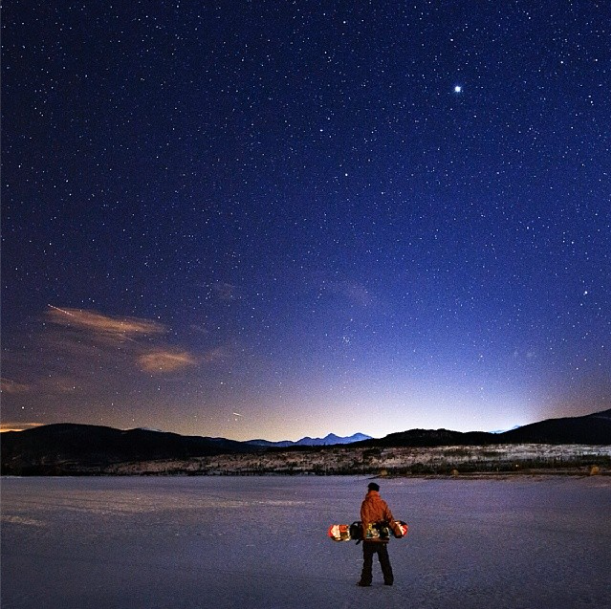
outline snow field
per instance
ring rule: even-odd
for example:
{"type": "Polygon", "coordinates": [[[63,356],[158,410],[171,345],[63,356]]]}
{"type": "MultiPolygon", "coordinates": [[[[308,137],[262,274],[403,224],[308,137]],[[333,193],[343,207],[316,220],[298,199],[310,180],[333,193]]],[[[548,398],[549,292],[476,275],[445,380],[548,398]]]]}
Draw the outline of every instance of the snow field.
{"type": "Polygon", "coordinates": [[[507,480],[394,479],[380,481],[382,494],[397,517],[410,523],[410,534],[403,540],[392,540],[389,549],[397,583],[391,588],[383,587],[379,565],[374,565],[374,587],[366,589],[356,588],[361,566],[361,548],[352,542],[336,543],[325,537],[329,524],[356,521],[368,479],[361,477],[269,477],[83,478],[8,478],[2,480],[2,609],[197,609],[207,607],[230,609],[398,607],[481,609],[555,609],[559,607],[611,609],[611,532],[608,525],[611,512],[611,481],[608,477],[522,478],[507,480]]]}

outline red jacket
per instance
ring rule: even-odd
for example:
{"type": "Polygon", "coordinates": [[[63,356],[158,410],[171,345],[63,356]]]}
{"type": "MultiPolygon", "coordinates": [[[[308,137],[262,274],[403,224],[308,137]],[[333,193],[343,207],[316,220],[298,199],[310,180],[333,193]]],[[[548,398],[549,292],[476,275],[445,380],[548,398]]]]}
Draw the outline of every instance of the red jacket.
{"type": "Polygon", "coordinates": [[[385,521],[390,525],[394,520],[393,515],[385,501],[381,498],[378,491],[370,490],[367,494],[361,506],[360,514],[363,527],[363,536],[365,541],[387,542],[389,539],[371,538],[368,539],[367,532],[370,524],[385,521]]]}

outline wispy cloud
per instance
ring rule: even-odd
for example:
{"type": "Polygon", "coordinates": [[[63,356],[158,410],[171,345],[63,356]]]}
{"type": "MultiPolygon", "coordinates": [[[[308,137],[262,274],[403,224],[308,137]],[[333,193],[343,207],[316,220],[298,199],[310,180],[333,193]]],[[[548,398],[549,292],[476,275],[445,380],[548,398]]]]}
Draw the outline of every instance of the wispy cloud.
{"type": "Polygon", "coordinates": [[[2,393],[11,394],[22,394],[27,393],[32,389],[31,385],[24,384],[7,378],[2,378],[0,381],[0,388],[2,393]]]}
{"type": "Polygon", "coordinates": [[[184,368],[193,366],[197,364],[197,360],[192,355],[185,351],[157,350],[152,352],[140,355],[137,358],[138,364],[141,370],[151,373],[162,373],[175,371],[184,368]]]}
{"type": "Polygon", "coordinates": [[[368,307],[374,303],[374,298],[370,291],[362,284],[355,282],[346,280],[342,281],[325,281],[322,286],[322,289],[327,291],[332,294],[340,296],[348,301],[352,305],[360,307],[368,307]]]}
{"type": "Polygon", "coordinates": [[[77,375],[71,376],[59,374],[54,371],[47,371],[46,376],[34,376],[25,369],[22,373],[32,376],[28,383],[24,383],[5,378],[1,378],[1,392],[9,396],[46,395],[62,395],[76,393],[80,384],[77,375]]]}
{"type": "Polygon", "coordinates": [[[119,340],[123,340],[138,336],[163,335],[168,330],[165,326],[155,321],[130,317],[112,317],[93,311],[69,308],[60,308],[48,304],[47,318],[50,322],[59,325],[83,330],[102,337],[112,337],[119,340]]]}
{"type": "Polygon", "coordinates": [[[49,309],[46,313],[46,320],[54,325],[58,330],[47,336],[46,341],[55,352],[60,352],[69,357],[92,361],[105,368],[121,368],[130,363],[136,368],[145,372],[158,374],[169,373],[185,368],[197,365],[198,359],[187,350],[167,345],[164,336],[170,332],[168,327],[156,321],[133,317],[120,317],[105,315],[100,312],[69,308],[62,308],[49,305],[49,309]]]}
{"type": "Polygon", "coordinates": [[[232,349],[225,346],[221,346],[210,350],[204,354],[203,359],[205,363],[209,364],[220,361],[225,360],[231,357],[232,353],[232,349]]]}
{"type": "Polygon", "coordinates": [[[72,394],[78,391],[82,384],[82,381],[75,377],[54,374],[46,378],[43,378],[38,381],[36,389],[45,394],[62,395],[72,394]]]}
{"type": "Polygon", "coordinates": [[[212,289],[219,300],[228,301],[236,300],[238,297],[238,289],[235,285],[224,282],[219,282],[212,285],[212,289]]]}
{"type": "Polygon", "coordinates": [[[199,284],[199,287],[205,288],[208,291],[207,298],[212,300],[228,302],[240,299],[239,289],[238,286],[227,282],[218,281],[216,282],[199,284]]]}
{"type": "Polygon", "coordinates": [[[180,342],[169,326],[146,318],[107,315],[99,311],[49,306],[42,312],[42,324],[21,338],[18,348],[5,344],[3,354],[3,376],[1,386],[3,398],[3,422],[12,421],[5,425],[5,429],[23,429],[29,427],[29,423],[14,423],[29,413],[36,412],[41,418],[57,420],[57,413],[72,413],[60,417],[72,419],[81,417],[81,408],[89,408],[91,404],[108,403],[133,403],[133,395],[156,393],[164,383],[193,381],[190,375],[197,374],[196,380],[207,379],[206,371],[216,375],[218,367],[233,356],[232,348],[219,345],[201,346],[202,334],[195,338],[192,332],[188,338],[200,346],[197,351],[180,342]]]}

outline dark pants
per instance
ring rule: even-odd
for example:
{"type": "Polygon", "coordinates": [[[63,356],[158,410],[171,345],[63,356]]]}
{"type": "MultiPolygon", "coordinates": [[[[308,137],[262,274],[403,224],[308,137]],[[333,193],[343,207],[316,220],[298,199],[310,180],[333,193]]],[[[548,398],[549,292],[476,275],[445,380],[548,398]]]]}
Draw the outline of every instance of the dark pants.
{"type": "Polygon", "coordinates": [[[387,549],[387,543],[381,542],[369,542],[365,541],[363,544],[363,567],[360,582],[361,585],[370,585],[372,581],[372,574],[373,556],[377,553],[381,567],[385,585],[392,585],[394,580],[393,573],[387,549]]]}

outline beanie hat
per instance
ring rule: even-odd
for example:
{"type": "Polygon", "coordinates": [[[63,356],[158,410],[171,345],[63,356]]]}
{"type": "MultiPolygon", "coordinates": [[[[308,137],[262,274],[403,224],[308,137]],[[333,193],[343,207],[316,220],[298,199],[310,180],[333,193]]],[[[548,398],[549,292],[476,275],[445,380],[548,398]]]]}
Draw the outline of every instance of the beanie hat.
{"type": "Polygon", "coordinates": [[[380,489],[379,485],[375,483],[371,482],[373,483],[369,483],[367,488],[368,488],[369,491],[379,491],[380,489]]]}

